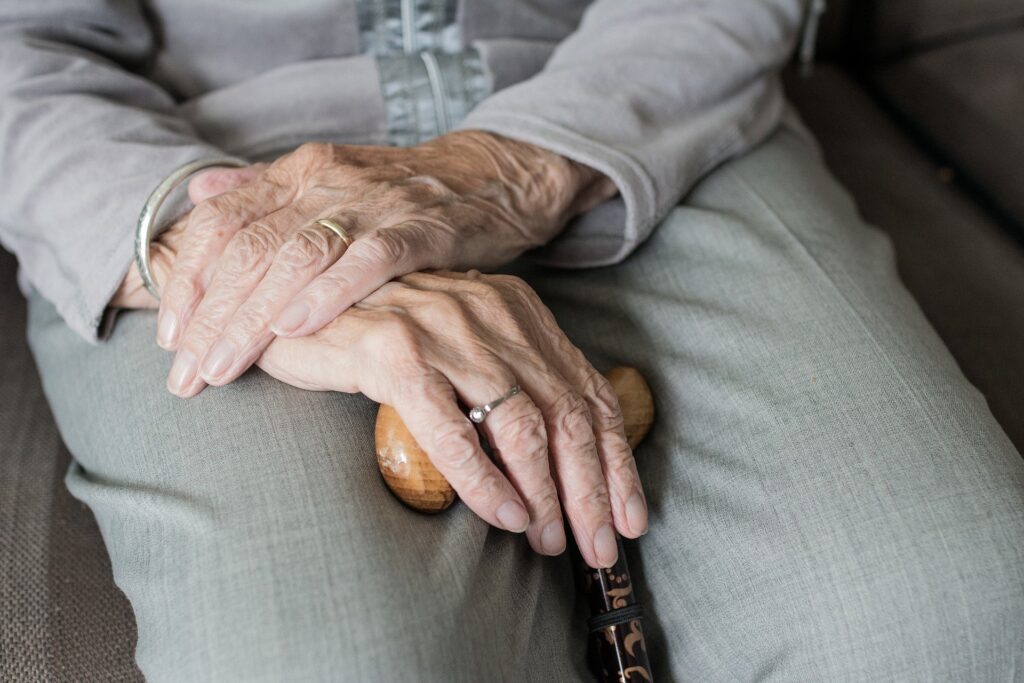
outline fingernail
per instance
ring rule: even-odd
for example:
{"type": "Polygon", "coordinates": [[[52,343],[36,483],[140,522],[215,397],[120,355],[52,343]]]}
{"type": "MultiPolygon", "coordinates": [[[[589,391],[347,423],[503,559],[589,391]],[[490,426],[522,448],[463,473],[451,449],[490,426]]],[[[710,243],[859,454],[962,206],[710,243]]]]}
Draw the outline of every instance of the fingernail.
{"type": "Polygon", "coordinates": [[[525,531],[529,523],[529,517],[524,507],[516,501],[510,500],[501,505],[496,513],[498,520],[505,529],[517,533],[525,531]]]}
{"type": "Polygon", "coordinates": [[[177,319],[173,312],[164,309],[160,314],[158,323],[157,338],[158,345],[165,349],[170,348],[174,344],[177,330],[177,319]]]}
{"type": "Polygon", "coordinates": [[[271,326],[272,331],[276,334],[281,335],[286,335],[292,332],[301,326],[308,318],[311,312],[310,307],[305,302],[294,302],[287,307],[278,317],[271,326]]]}
{"type": "Polygon", "coordinates": [[[626,520],[631,531],[638,536],[647,532],[648,524],[648,514],[647,507],[642,495],[638,492],[634,492],[625,505],[626,520]]]}
{"type": "Polygon", "coordinates": [[[542,532],[541,537],[541,546],[545,554],[552,555],[552,556],[561,554],[564,550],[566,545],[566,538],[563,525],[560,521],[549,522],[542,532]]]}
{"type": "Polygon", "coordinates": [[[197,368],[197,362],[195,356],[187,350],[179,351],[170,371],[167,383],[168,388],[174,393],[179,394],[193,382],[197,368]]]}
{"type": "Polygon", "coordinates": [[[618,554],[615,532],[611,525],[605,523],[596,533],[594,537],[594,550],[598,561],[602,567],[610,567],[615,564],[618,554]]]}
{"type": "Polygon", "coordinates": [[[225,340],[219,340],[207,354],[202,363],[201,372],[205,379],[216,379],[225,373],[229,368],[233,362],[236,356],[235,350],[232,344],[225,340]]]}

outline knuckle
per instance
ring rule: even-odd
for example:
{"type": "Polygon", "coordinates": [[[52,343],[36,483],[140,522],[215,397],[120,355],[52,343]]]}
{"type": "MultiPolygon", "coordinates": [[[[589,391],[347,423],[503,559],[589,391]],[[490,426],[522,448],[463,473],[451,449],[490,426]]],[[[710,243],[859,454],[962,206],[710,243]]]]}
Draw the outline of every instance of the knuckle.
{"type": "Polygon", "coordinates": [[[566,390],[556,402],[554,411],[560,430],[569,435],[575,440],[583,442],[593,442],[593,432],[592,417],[586,401],[578,394],[570,390],[566,390]]]}
{"type": "Polygon", "coordinates": [[[622,411],[616,394],[607,379],[595,370],[590,369],[584,383],[585,389],[592,402],[591,413],[600,430],[610,432],[618,432],[624,427],[622,411]]]}
{"type": "Polygon", "coordinates": [[[231,331],[237,337],[244,339],[249,339],[263,332],[268,328],[269,322],[269,317],[266,311],[262,307],[246,306],[239,310],[231,324],[231,331]]]}
{"type": "Polygon", "coordinates": [[[303,164],[317,165],[331,161],[334,156],[334,147],[332,144],[323,142],[309,142],[300,146],[293,152],[291,156],[293,160],[303,164]]]}
{"type": "Polygon", "coordinates": [[[276,238],[272,229],[264,223],[255,223],[235,235],[229,244],[225,258],[225,266],[234,272],[247,272],[255,269],[268,259],[276,238]]]}
{"type": "Polygon", "coordinates": [[[422,174],[408,177],[398,182],[397,186],[415,203],[432,200],[447,203],[451,203],[459,199],[459,195],[446,183],[436,176],[422,174]]]}
{"type": "Polygon", "coordinates": [[[206,287],[202,274],[198,271],[183,271],[180,269],[171,275],[160,301],[173,310],[184,311],[191,308],[198,302],[206,287]]]}
{"type": "Polygon", "coordinates": [[[197,315],[190,322],[186,334],[184,345],[196,349],[203,348],[207,343],[220,336],[222,330],[219,325],[215,325],[213,321],[208,317],[204,315],[197,315]]]}
{"type": "Polygon", "coordinates": [[[502,450],[503,458],[508,462],[535,462],[546,459],[547,444],[543,419],[539,412],[529,411],[518,415],[502,424],[498,432],[499,439],[507,445],[502,450]]]}
{"type": "Polygon", "coordinates": [[[425,366],[420,338],[417,327],[405,314],[394,311],[384,311],[379,315],[373,327],[377,347],[386,350],[393,364],[393,374],[400,375],[404,373],[411,373],[418,374],[417,369],[425,366]]]}
{"type": "Polygon", "coordinates": [[[610,515],[610,503],[606,489],[603,485],[584,488],[571,494],[570,500],[574,508],[586,516],[599,517],[606,517],[610,515]]]}
{"type": "MultiPolygon", "coordinates": [[[[547,489],[542,493],[530,496],[529,504],[536,510],[545,511],[552,516],[557,516],[561,508],[561,502],[553,485],[545,487],[547,489]]],[[[547,516],[543,511],[542,515],[547,516]]]]}
{"type": "Polygon", "coordinates": [[[492,312],[500,312],[507,311],[508,307],[504,297],[499,289],[492,280],[493,275],[478,278],[468,279],[460,282],[459,291],[464,300],[480,309],[492,312]]]}
{"type": "Polygon", "coordinates": [[[503,481],[500,475],[495,471],[481,468],[464,487],[465,493],[465,498],[479,500],[492,500],[498,497],[503,489],[503,481]]]}
{"type": "Polygon", "coordinates": [[[385,228],[353,243],[353,257],[358,257],[369,263],[379,263],[397,265],[404,262],[409,252],[409,247],[401,236],[385,228]],[[355,249],[355,245],[362,245],[359,249],[355,249]]]}
{"type": "Polygon", "coordinates": [[[433,433],[433,440],[438,451],[435,457],[439,458],[454,473],[458,475],[466,475],[474,473],[479,467],[477,448],[475,442],[475,433],[470,426],[454,421],[445,421],[436,426],[433,433]]]}
{"type": "Polygon", "coordinates": [[[198,291],[198,283],[195,277],[181,272],[173,272],[165,287],[161,299],[161,304],[172,308],[179,309],[184,307],[192,301],[198,291]]]}
{"type": "Polygon", "coordinates": [[[276,258],[279,263],[290,271],[302,271],[311,269],[328,258],[331,252],[327,236],[322,234],[318,231],[302,230],[282,246],[276,258]]]}
{"type": "Polygon", "coordinates": [[[520,298],[524,297],[533,298],[537,297],[532,287],[521,278],[513,275],[503,274],[499,274],[488,278],[494,286],[508,292],[512,295],[520,298]]]}
{"type": "Polygon", "coordinates": [[[606,459],[605,466],[607,470],[606,476],[611,480],[621,482],[636,483],[639,487],[639,478],[636,468],[634,459],[631,451],[623,440],[621,446],[613,448],[606,459]]]}
{"type": "Polygon", "coordinates": [[[453,296],[447,292],[437,291],[426,292],[422,302],[418,304],[420,308],[425,308],[432,317],[450,322],[460,321],[466,319],[466,313],[461,303],[453,296]]]}
{"type": "Polygon", "coordinates": [[[217,224],[223,216],[223,200],[217,197],[214,197],[202,202],[192,209],[190,219],[194,228],[200,230],[207,229],[217,224]]]}
{"type": "Polygon", "coordinates": [[[237,208],[232,201],[230,193],[216,196],[203,201],[192,210],[190,217],[190,228],[207,237],[220,237],[225,230],[233,229],[234,225],[239,222],[237,208]]]}
{"type": "Polygon", "coordinates": [[[348,291],[356,284],[349,271],[329,268],[318,276],[309,290],[308,296],[317,303],[322,303],[330,299],[337,294],[348,291]]]}

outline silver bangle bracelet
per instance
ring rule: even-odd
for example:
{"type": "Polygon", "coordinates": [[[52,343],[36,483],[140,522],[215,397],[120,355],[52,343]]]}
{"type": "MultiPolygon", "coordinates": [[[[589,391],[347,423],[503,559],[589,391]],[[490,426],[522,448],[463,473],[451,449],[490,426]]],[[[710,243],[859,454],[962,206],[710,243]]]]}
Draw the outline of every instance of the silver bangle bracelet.
{"type": "Polygon", "coordinates": [[[199,171],[213,166],[240,167],[248,166],[249,162],[237,157],[222,156],[201,159],[187,163],[176,169],[155,188],[146,200],[139,217],[135,234],[135,259],[141,278],[147,289],[155,298],[160,299],[159,291],[153,279],[150,264],[150,243],[156,236],[153,232],[158,212],[168,196],[190,176],[199,171]]]}

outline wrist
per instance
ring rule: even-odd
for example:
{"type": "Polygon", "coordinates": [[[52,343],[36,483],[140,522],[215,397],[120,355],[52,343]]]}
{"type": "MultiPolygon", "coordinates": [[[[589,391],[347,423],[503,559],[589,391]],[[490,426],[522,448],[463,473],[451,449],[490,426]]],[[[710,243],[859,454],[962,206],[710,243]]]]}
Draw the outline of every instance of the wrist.
{"type": "Polygon", "coordinates": [[[589,210],[618,193],[613,182],[597,170],[542,147],[485,131],[466,130],[444,136],[459,146],[465,145],[464,158],[476,155],[482,175],[500,184],[511,197],[520,214],[541,226],[539,243],[544,243],[560,231],[570,219],[589,210]]]}

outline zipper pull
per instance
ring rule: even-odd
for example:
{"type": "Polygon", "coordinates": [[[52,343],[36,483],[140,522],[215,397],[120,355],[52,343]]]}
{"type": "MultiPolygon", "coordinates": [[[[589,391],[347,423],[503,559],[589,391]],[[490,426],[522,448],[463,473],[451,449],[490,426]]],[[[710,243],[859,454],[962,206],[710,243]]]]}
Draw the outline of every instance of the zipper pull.
{"type": "Polygon", "coordinates": [[[810,76],[813,70],[818,31],[820,19],[827,9],[826,0],[810,0],[800,41],[799,55],[800,69],[801,76],[806,77],[810,76]]]}

